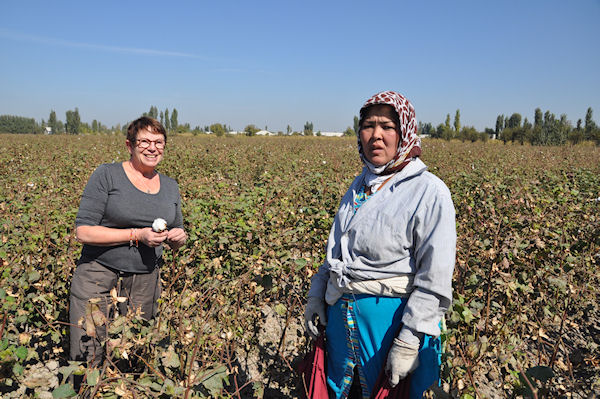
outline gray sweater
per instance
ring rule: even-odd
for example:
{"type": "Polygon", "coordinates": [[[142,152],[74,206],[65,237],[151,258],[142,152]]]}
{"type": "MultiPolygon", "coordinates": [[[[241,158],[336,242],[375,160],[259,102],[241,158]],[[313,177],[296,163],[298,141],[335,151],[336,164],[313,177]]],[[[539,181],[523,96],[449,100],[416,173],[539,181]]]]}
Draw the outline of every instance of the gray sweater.
{"type": "MultiPolygon", "coordinates": [[[[76,220],[76,226],[101,226],[126,229],[150,227],[154,219],[160,217],[167,221],[168,229],[183,227],[179,189],[175,180],[159,173],[160,183],[160,191],[155,194],[148,194],[135,187],[128,178],[121,163],[101,164],[92,174],[83,192],[76,220]]],[[[124,272],[149,273],[162,263],[162,246],[151,248],[139,242],[138,247],[130,247],[129,243],[113,246],[99,246],[84,244],[79,263],[95,261],[105,266],[124,272]]]]}

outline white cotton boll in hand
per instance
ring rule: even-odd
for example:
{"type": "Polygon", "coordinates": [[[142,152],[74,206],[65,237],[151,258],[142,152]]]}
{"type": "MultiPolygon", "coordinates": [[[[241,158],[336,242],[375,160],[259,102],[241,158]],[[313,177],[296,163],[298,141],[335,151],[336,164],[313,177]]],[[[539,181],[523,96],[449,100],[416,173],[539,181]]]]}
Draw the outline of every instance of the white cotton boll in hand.
{"type": "Polygon", "coordinates": [[[159,233],[164,231],[167,227],[167,223],[164,219],[160,218],[156,218],[153,222],[152,227],[153,231],[159,233]]]}

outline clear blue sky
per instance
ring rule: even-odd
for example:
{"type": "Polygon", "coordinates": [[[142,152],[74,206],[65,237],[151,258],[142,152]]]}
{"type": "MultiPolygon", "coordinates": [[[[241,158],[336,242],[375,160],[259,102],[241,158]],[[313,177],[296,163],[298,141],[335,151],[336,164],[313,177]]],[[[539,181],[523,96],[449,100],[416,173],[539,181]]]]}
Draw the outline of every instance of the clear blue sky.
{"type": "Polygon", "coordinates": [[[154,105],[160,110],[177,108],[180,122],[203,126],[220,121],[239,131],[249,124],[285,131],[287,124],[300,131],[306,121],[313,121],[315,131],[341,131],[350,126],[362,103],[375,92],[388,89],[399,91],[414,103],[418,120],[438,125],[460,108],[462,125],[472,125],[477,128],[494,127],[497,115],[517,112],[531,121],[536,107],[569,117],[573,124],[592,106],[596,123],[600,121],[600,0],[412,1],[172,1],[53,1],[3,0],[0,5],[0,113],[47,119],[52,108],[64,122],[66,110],[78,107],[82,120],[89,123],[95,119],[109,126],[127,123],[154,105]]]}

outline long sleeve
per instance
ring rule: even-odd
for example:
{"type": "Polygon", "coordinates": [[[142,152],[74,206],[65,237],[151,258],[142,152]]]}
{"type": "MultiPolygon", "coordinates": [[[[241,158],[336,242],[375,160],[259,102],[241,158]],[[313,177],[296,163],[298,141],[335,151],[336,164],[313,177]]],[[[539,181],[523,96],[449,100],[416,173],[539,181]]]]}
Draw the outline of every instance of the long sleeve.
{"type": "Polygon", "coordinates": [[[443,315],[450,306],[452,299],[452,276],[455,262],[456,240],[455,212],[449,191],[444,186],[443,189],[438,188],[430,203],[426,205],[422,211],[418,212],[413,226],[414,242],[414,255],[416,259],[416,272],[414,282],[415,289],[411,294],[404,312],[402,320],[405,326],[413,331],[436,336],[440,334],[439,323],[443,315]]]}

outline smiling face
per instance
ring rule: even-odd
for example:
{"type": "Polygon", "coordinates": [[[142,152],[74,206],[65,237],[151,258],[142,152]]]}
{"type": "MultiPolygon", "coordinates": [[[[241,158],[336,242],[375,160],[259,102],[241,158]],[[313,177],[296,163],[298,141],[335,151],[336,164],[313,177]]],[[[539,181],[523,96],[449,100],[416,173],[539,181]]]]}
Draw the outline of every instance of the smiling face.
{"type": "Polygon", "coordinates": [[[386,164],[393,159],[396,153],[400,139],[400,130],[398,122],[398,117],[392,106],[384,104],[377,104],[367,108],[365,116],[362,123],[359,135],[363,154],[367,160],[376,166],[381,166],[386,164]]]}
{"type": "Polygon", "coordinates": [[[138,169],[144,171],[153,171],[161,160],[163,155],[164,147],[160,149],[156,146],[157,141],[164,144],[165,138],[163,134],[159,133],[155,133],[146,128],[138,131],[136,139],[134,142],[126,141],[127,148],[131,156],[129,161],[138,169]],[[143,140],[149,142],[148,148],[143,148],[139,145],[143,140]]]}

